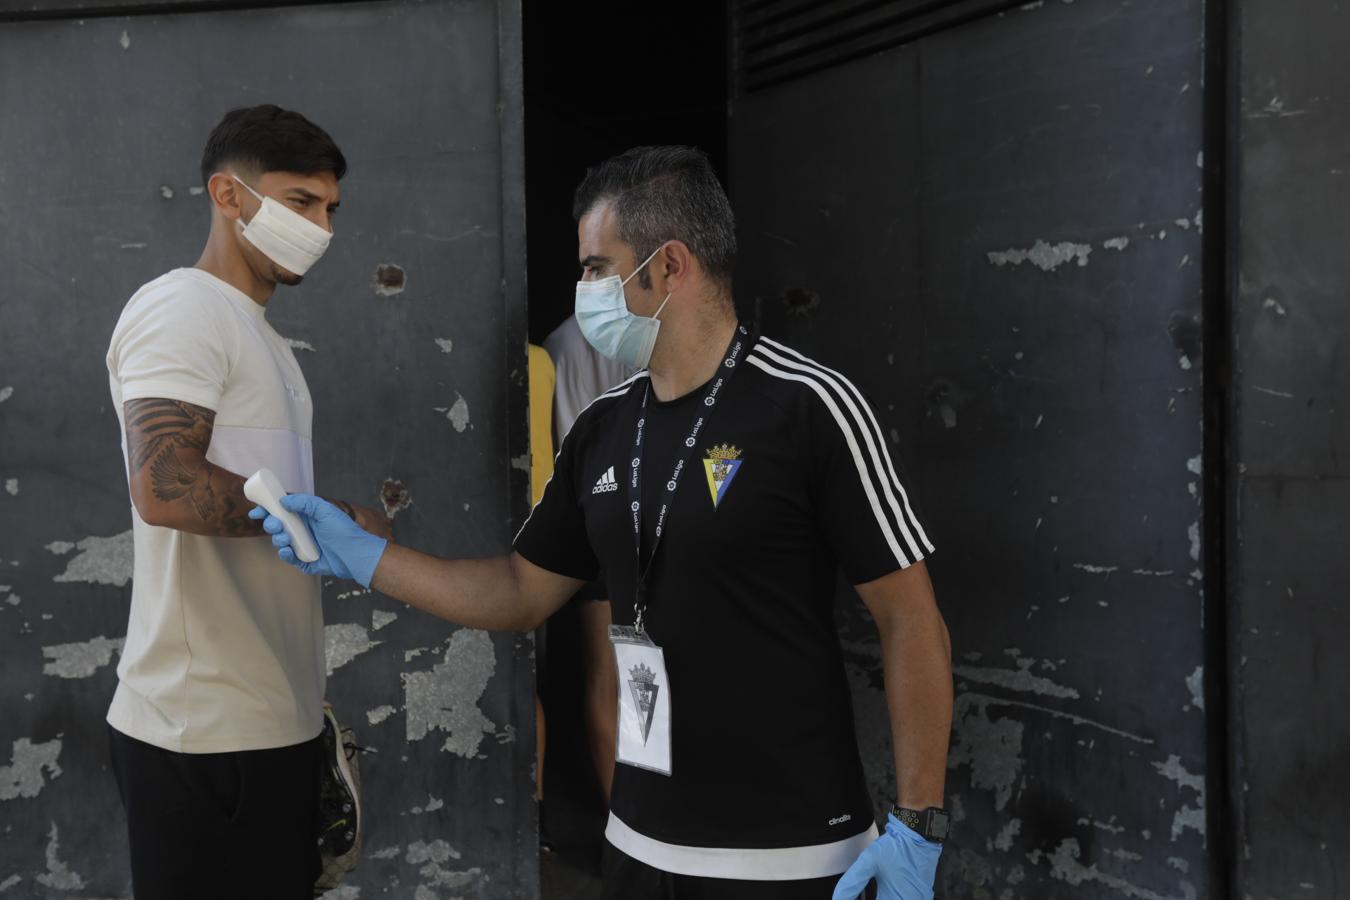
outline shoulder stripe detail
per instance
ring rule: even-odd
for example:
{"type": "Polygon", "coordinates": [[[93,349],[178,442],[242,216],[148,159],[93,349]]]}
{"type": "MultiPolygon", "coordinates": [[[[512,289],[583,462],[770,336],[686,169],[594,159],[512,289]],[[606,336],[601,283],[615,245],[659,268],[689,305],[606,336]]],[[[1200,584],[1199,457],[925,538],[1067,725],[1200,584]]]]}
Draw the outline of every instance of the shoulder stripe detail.
{"type": "MultiPolygon", "coordinates": [[[[647,376],[648,372],[643,370],[591,400],[578,414],[573,421],[572,427],[574,428],[576,423],[586,411],[602,399],[615,398],[626,394],[637,380],[647,376]]],[[[528,525],[539,503],[535,503],[531,508],[530,512],[513,539],[511,544],[515,543],[528,525]]],[[[568,433],[559,440],[558,448],[555,453],[553,470],[556,474],[556,465],[564,443],[573,429],[569,427],[568,433]]],[[[552,473],[540,495],[540,503],[547,494],[548,487],[554,478],[552,473]]]]}
{"type": "Polygon", "coordinates": [[[820,382],[809,376],[786,371],[776,368],[752,352],[745,361],[774,377],[805,384],[819,396],[833,416],[845,439],[852,455],[865,494],[869,502],[882,534],[900,566],[905,568],[921,557],[915,547],[913,557],[901,547],[890,521],[884,512],[854,431],[849,425],[835,400],[820,382]]]}
{"type": "MultiPolygon", "coordinates": [[[[814,371],[827,381],[849,401],[848,393],[856,402],[856,406],[850,401],[848,405],[856,417],[860,418],[858,410],[866,417],[875,446],[880,448],[880,456],[890,477],[890,484],[898,494],[904,509],[904,517],[901,521],[914,531],[929,553],[933,552],[934,548],[923,527],[914,513],[907,493],[896,471],[879,424],[870,405],[850,379],[838,372],[810,359],[797,351],[768,338],[761,338],[764,343],[795,358],[796,362],[773,352],[768,346],[763,348],[766,353],[784,364],[802,371],[814,371]]],[[[893,510],[899,519],[900,513],[895,508],[894,496],[887,490],[893,510]]],[[[877,461],[877,452],[872,453],[873,460],[880,467],[881,463],[877,461]]]]}

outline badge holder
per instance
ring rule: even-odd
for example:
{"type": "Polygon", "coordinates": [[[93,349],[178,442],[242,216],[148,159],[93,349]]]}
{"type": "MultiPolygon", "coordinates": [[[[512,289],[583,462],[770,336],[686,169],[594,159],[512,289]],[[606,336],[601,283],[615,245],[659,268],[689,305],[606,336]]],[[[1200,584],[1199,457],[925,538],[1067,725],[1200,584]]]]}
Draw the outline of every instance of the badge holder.
{"type": "Polygon", "coordinates": [[[634,627],[613,625],[609,628],[618,674],[618,719],[616,757],[617,761],[668,776],[672,774],[671,733],[671,694],[662,649],[651,641],[647,634],[634,627]]]}

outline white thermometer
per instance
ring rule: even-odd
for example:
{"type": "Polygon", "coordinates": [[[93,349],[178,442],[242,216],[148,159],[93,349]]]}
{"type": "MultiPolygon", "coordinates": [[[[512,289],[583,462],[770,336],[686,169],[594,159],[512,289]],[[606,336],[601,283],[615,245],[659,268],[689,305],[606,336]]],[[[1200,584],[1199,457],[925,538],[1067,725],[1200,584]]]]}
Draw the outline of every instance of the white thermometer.
{"type": "Polygon", "coordinates": [[[247,498],[280,520],[291,539],[291,547],[300,561],[308,563],[317,561],[320,557],[320,552],[309,529],[299,516],[284,508],[280,500],[287,494],[274,474],[266,468],[259,470],[246,480],[243,490],[247,498]]]}

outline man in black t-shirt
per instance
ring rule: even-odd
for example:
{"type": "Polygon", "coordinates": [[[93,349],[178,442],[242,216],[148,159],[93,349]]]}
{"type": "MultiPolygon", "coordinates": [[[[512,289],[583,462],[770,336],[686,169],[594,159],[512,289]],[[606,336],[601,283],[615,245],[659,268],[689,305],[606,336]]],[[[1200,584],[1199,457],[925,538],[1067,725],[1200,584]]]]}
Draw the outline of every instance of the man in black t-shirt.
{"type": "MultiPolygon", "coordinates": [[[[564,438],[548,488],[515,540],[515,553],[498,559],[445,561],[372,538],[318,498],[294,494],[284,504],[305,517],[324,553],[306,571],[349,578],[461,625],[493,629],[531,630],[601,571],[614,608],[620,734],[604,873],[608,898],[854,898],[875,878],[881,898],[928,899],[947,821],[942,802],[952,698],[949,640],[922,560],[933,550],[869,405],[847,378],[768,338],[750,335],[736,320],[730,285],[735,246],[732,210],[703,153],[685,147],[638,148],[590,169],[575,198],[583,278],[577,289],[577,321],[596,350],[642,371],[594,400],[564,438]],[[879,838],[856,744],[848,685],[833,617],[834,580],[842,569],[879,624],[900,797],[879,838]]],[[[287,562],[297,562],[279,520],[265,524],[287,562]]]]}

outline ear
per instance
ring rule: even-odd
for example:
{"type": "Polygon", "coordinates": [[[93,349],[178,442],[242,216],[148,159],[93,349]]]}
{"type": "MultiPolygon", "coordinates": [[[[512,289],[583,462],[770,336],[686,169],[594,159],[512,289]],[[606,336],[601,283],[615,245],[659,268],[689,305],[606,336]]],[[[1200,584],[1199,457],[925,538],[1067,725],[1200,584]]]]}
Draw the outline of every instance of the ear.
{"type": "Polygon", "coordinates": [[[654,287],[663,295],[677,292],[680,288],[689,284],[697,265],[697,261],[685,243],[679,240],[673,240],[667,243],[651,264],[654,276],[654,287]]]}
{"type": "Polygon", "coordinates": [[[239,218],[241,214],[239,191],[239,186],[233,177],[223,172],[217,172],[210,177],[207,184],[207,192],[211,198],[214,209],[220,212],[225,218],[233,220],[239,218]]]}

